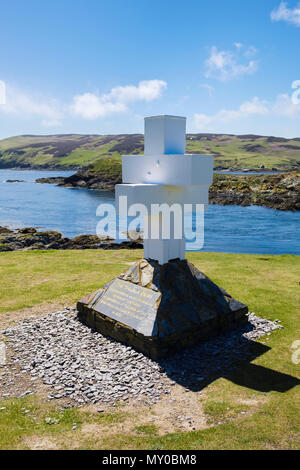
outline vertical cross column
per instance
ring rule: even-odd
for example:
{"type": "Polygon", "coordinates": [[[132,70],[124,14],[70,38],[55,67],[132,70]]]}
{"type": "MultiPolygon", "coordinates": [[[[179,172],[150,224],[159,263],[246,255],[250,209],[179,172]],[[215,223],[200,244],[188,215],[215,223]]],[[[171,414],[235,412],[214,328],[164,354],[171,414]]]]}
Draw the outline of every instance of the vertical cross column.
{"type": "MultiPolygon", "coordinates": [[[[186,117],[170,116],[163,115],[145,118],[144,147],[144,154],[155,166],[155,171],[158,175],[153,174],[152,178],[162,181],[167,182],[168,178],[172,171],[176,170],[176,162],[171,161],[162,168],[164,164],[164,155],[172,155],[175,159],[177,155],[181,155],[185,154],[186,139],[185,135],[186,129],[186,117]]],[[[181,204],[181,214],[177,214],[182,220],[172,220],[168,213],[156,215],[149,215],[148,222],[148,237],[144,241],[144,257],[150,259],[155,259],[161,264],[167,263],[171,259],[185,259],[185,245],[183,215],[181,204]],[[170,223],[170,232],[168,237],[164,239],[163,228],[163,222],[170,223]],[[181,238],[175,238],[174,223],[180,224],[181,238]],[[159,232],[159,237],[156,239],[152,237],[154,231],[159,232]],[[162,220],[165,216],[168,220],[162,220]]],[[[167,191],[165,190],[160,199],[160,204],[167,204],[170,208],[170,199],[167,191]]],[[[147,176],[151,177],[154,172],[150,170],[147,176]]]]}
{"type": "Polygon", "coordinates": [[[156,260],[162,265],[172,259],[185,259],[184,220],[184,205],[193,203],[208,204],[208,188],[212,181],[213,159],[212,155],[185,155],[185,145],[186,117],[164,115],[145,118],[145,141],[144,156],[122,156],[122,178],[124,184],[116,185],[116,198],[117,208],[120,196],[127,196],[127,206],[137,203],[143,203],[147,212],[148,235],[144,236],[144,258],[156,260]],[[170,226],[170,233],[166,237],[163,229],[168,217],[176,212],[170,226]],[[157,205],[169,206],[169,211],[153,213],[153,209],[157,209],[157,205]],[[182,231],[178,237],[178,229],[182,231]]]}

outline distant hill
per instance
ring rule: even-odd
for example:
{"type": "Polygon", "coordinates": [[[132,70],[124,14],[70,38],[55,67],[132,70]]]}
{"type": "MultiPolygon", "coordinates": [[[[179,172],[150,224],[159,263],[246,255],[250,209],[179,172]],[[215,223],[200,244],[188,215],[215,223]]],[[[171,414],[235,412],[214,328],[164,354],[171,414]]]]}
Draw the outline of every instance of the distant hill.
{"type": "MultiPolygon", "coordinates": [[[[101,158],[119,160],[122,154],[138,154],[143,153],[143,134],[101,135],[82,135],[64,134],[43,136],[26,135],[0,140],[0,168],[30,168],[53,169],[78,169],[97,166],[101,158]]],[[[294,170],[300,168],[300,138],[290,139],[252,135],[204,134],[187,134],[187,153],[203,153],[215,155],[215,169],[255,169],[262,168],[269,169],[276,168],[280,170],[294,170]]]]}

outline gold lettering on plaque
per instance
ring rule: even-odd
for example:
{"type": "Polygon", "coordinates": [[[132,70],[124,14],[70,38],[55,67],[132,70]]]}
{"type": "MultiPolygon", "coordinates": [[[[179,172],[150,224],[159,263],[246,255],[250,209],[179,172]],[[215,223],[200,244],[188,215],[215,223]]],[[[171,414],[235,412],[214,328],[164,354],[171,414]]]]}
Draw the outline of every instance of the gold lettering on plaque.
{"type": "Polygon", "coordinates": [[[136,329],[139,329],[139,325],[142,325],[143,330],[148,325],[147,321],[154,321],[156,310],[156,306],[157,300],[160,296],[160,292],[150,291],[148,293],[146,288],[118,279],[116,279],[107,289],[100,298],[98,302],[94,307],[95,310],[131,326],[136,329]]]}

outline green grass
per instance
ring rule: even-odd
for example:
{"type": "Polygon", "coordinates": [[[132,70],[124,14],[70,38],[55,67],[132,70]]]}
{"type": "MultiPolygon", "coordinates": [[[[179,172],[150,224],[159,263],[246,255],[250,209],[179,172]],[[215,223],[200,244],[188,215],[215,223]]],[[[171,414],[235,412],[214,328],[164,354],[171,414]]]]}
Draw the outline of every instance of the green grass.
{"type": "MultiPolygon", "coordinates": [[[[55,408],[55,404],[43,403],[40,397],[1,401],[0,406],[7,406],[6,410],[0,412],[0,448],[28,448],[32,439],[42,438],[49,439],[60,448],[122,449],[299,449],[299,388],[294,386],[293,377],[299,377],[299,365],[292,363],[292,343],[299,338],[299,315],[300,293],[299,284],[300,258],[296,256],[245,255],[214,253],[187,253],[188,259],[236,298],[248,305],[250,310],[263,317],[281,320],[284,328],[256,342],[256,348],[264,347],[265,352],[250,363],[243,363],[238,371],[218,379],[206,387],[199,399],[208,424],[204,429],[189,432],[161,433],[158,425],[147,422],[138,422],[121,408],[103,414],[93,414],[82,408],[61,411],[55,408]],[[47,416],[59,418],[59,423],[50,425],[44,422],[47,416]],[[93,426],[93,431],[88,433],[83,430],[86,425],[93,426]],[[26,416],[20,411],[23,407],[32,410],[26,416]],[[76,431],[71,430],[73,422],[79,423],[76,431]]],[[[127,262],[133,262],[142,255],[142,251],[104,251],[85,250],[81,251],[46,251],[1,253],[0,258],[1,280],[0,303],[2,313],[53,302],[74,303],[82,296],[98,288],[129,267],[127,262]]],[[[139,409],[133,411],[141,419],[139,409]]]]}
{"type": "Polygon", "coordinates": [[[207,400],[204,407],[205,413],[207,417],[210,424],[217,424],[221,422],[230,420],[237,417],[237,415],[245,413],[249,406],[241,405],[236,405],[231,402],[222,400],[224,401],[207,400]]]}
{"type": "Polygon", "coordinates": [[[98,159],[91,168],[90,171],[92,173],[101,173],[102,177],[114,177],[117,179],[121,180],[122,170],[121,159],[116,157],[114,158],[106,158],[98,159]]]}
{"type": "Polygon", "coordinates": [[[28,442],[32,436],[47,436],[51,441],[54,437],[61,440],[61,446],[64,447],[64,436],[68,433],[74,433],[73,427],[75,423],[77,433],[83,424],[112,425],[125,419],[126,413],[117,411],[113,414],[108,413],[104,413],[100,415],[86,411],[76,407],[64,409],[55,408],[53,403],[43,402],[40,397],[32,395],[24,398],[4,400],[0,402],[2,407],[6,409],[0,411],[0,450],[10,448],[26,448],[28,442]]]}
{"type": "Polygon", "coordinates": [[[136,426],[134,429],[134,431],[138,434],[144,435],[155,436],[158,432],[157,427],[153,424],[147,424],[149,425],[144,425],[136,426]]]}
{"type": "Polygon", "coordinates": [[[115,251],[113,255],[109,252],[92,250],[74,251],[70,250],[62,251],[48,250],[50,251],[18,252],[14,252],[8,257],[6,252],[0,254],[0,274],[2,287],[0,294],[0,312],[12,311],[32,307],[38,304],[49,303],[54,301],[61,303],[73,303],[90,291],[94,291],[119,274],[120,270],[127,270],[127,261],[135,261],[138,252],[132,251],[125,256],[123,251],[115,251]]]}
{"type": "Polygon", "coordinates": [[[24,442],[24,438],[29,438],[34,435],[48,436],[64,434],[72,429],[74,422],[79,426],[82,422],[85,415],[76,408],[71,408],[64,410],[59,410],[54,408],[48,403],[43,403],[33,395],[25,398],[5,400],[1,401],[1,407],[7,408],[0,411],[0,449],[15,448],[25,448],[28,446],[24,442]],[[52,419],[54,424],[47,424],[48,418],[52,419]],[[30,413],[25,413],[28,409],[30,413]]]}
{"type": "MultiPolygon", "coordinates": [[[[91,164],[92,162],[98,158],[99,158],[99,151],[95,150],[87,150],[80,148],[73,151],[69,154],[63,159],[63,164],[67,166],[70,165],[74,165],[83,166],[91,164]]],[[[60,163],[59,159],[55,159],[56,164],[60,163]]]]}

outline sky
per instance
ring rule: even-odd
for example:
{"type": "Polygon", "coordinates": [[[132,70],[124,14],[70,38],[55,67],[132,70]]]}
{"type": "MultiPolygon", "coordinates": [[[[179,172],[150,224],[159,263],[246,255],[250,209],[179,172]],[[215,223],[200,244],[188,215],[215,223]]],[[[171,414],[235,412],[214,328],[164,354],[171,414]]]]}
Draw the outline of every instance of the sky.
{"type": "Polygon", "coordinates": [[[187,116],[187,132],[204,132],[270,135],[300,138],[300,2],[293,0],[282,2],[278,0],[184,0],[47,0],[11,0],[0,4],[0,138],[26,134],[54,134],[61,133],[104,134],[137,133],[143,132],[143,118],[150,115],[167,114],[187,116]]]}

